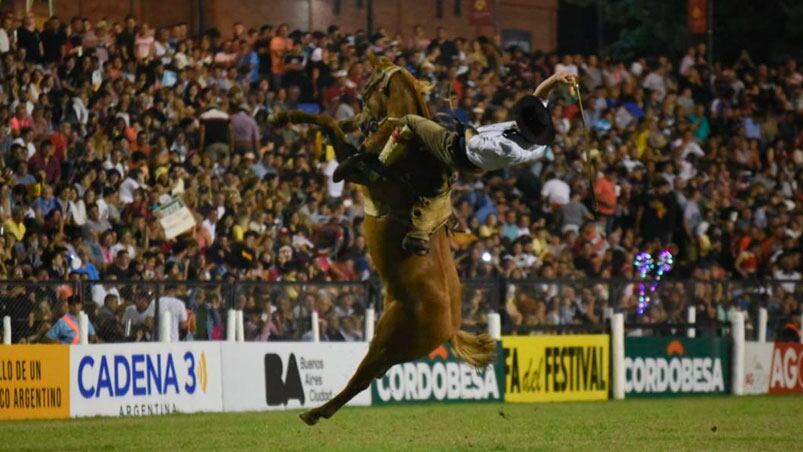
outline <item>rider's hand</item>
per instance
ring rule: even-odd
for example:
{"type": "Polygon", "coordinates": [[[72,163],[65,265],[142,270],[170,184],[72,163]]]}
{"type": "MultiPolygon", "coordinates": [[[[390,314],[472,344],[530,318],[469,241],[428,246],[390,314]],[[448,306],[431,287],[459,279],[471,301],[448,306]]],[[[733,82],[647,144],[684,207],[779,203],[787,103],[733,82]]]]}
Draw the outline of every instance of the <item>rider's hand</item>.
{"type": "Polygon", "coordinates": [[[577,76],[571,73],[567,72],[558,72],[554,74],[555,79],[560,83],[569,85],[573,85],[577,83],[577,76]]]}

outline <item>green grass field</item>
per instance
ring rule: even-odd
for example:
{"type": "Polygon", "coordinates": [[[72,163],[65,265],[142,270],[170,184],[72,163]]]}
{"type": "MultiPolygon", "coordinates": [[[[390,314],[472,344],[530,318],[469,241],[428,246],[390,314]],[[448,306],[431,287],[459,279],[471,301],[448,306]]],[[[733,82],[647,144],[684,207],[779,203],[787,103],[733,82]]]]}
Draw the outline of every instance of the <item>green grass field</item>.
{"type": "Polygon", "coordinates": [[[653,450],[801,450],[800,428],[803,424],[803,396],[776,397],[706,397],[675,399],[632,400],[617,402],[532,404],[477,404],[347,408],[330,420],[308,428],[297,417],[298,411],[260,413],[175,415],[145,418],[97,418],[62,421],[0,422],[0,450],[208,450],[423,450],[510,450],[514,449],[653,450]]]}

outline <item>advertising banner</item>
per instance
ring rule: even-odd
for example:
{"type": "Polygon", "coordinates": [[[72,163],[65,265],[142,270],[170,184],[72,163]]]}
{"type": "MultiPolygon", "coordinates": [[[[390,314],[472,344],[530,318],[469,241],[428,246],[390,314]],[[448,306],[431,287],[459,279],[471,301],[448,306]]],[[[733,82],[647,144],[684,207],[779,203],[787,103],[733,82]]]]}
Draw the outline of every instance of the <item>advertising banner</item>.
{"type": "Polygon", "coordinates": [[[69,345],[14,345],[12,346],[0,346],[0,420],[46,418],[67,418],[70,414],[70,389],[68,372],[70,358],[69,345]]]}
{"type": "Polygon", "coordinates": [[[398,404],[437,401],[458,402],[499,401],[503,400],[504,389],[501,356],[498,350],[496,362],[480,371],[457,359],[450,345],[444,344],[425,357],[413,362],[392,366],[383,377],[374,381],[371,387],[372,404],[398,404]]]}
{"type": "Polygon", "coordinates": [[[610,340],[608,335],[567,335],[563,336],[508,336],[501,338],[504,350],[505,390],[505,401],[514,402],[601,400],[608,398],[609,386],[610,340]]]}
{"type": "Polygon", "coordinates": [[[688,28],[690,33],[695,34],[701,34],[706,33],[708,28],[707,21],[707,0],[688,0],[688,28]]]}
{"type": "MultiPolygon", "coordinates": [[[[222,343],[222,351],[224,372],[223,387],[224,411],[244,411],[271,410],[318,407],[328,401],[344,388],[368,349],[367,343],[222,343]]],[[[370,393],[364,391],[351,400],[350,405],[370,405],[370,393]]]]}
{"type": "Polygon", "coordinates": [[[492,0],[470,0],[469,21],[470,25],[477,26],[489,26],[494,24],[494,12],[491,3],[492,0]]]}
{"type": "Polygon", "coordinates": [[[715,337],[687,338],[657,337],[626,337],[625,342],[625,388],[627,397],[666,396],[697,394],[725,393],[730,390],[730,365],[728,340],[715,337]]]}
{"type": "Polygon", "coordinates": [[[773,394],[780,393],[799,393],[803,392],[803,344],[791,342],[775,342],[772,357],[772,362],[770,380],[769,393],[773,394]]]}
{"type": "Polygon", "coordinates": [[[140,416],[166,414],[177,412],[214,412],[222,410],[222,390],[220,344],[211,342],[186,342],[173,344],[149,343],[71,346],[70,353],[71,416],[140,416]]]}
{"type": "Polygon", "coordinates": [[[744,394],[767,394],[769,391],[771,364],[774,346],[772,342],[758,343],[760,342],[745,342],[744,394]]]}

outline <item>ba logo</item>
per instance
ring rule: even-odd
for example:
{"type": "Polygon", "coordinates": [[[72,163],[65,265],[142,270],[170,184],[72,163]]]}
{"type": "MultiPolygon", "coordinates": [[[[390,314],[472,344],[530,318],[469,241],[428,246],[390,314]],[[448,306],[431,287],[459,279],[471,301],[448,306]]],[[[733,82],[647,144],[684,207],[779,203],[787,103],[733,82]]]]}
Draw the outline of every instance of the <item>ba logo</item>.
{"type": "Polygon", "coordinates": [[[285,375],[282,359],[278,354],[267,353],[264,358],[265,376],[266,402],[268,406],[287,405],[289,400],[298,400],[303,407],[305,401],[305,397],[298,366],[295,355],[291,353],[288,360],[286,373],[285,375]]]}

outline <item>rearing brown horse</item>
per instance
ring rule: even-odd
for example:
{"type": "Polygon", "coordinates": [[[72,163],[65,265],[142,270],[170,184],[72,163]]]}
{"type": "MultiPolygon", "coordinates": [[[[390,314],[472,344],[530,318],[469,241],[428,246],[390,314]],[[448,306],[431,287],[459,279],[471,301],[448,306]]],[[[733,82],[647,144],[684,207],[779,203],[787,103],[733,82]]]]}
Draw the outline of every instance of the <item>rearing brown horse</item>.
{"type": "MultiPolygon", "coordinates": [[[[375,266],[383,282],[385,291],[385,307],[366,355],[345,388],[324,405],[301,414],[301,419],[311,426],[321,418],[329,418],[358,393],[368,388],[373,379],[382,377],[392,365],[409,361],[422,357],[449,340],[457,356],[476,367],[485,367],[492,361],[496,350],[494,340],[487,334],[474,335],[460,330],[462,290],[451,251],[449,234],[445,225],[438,228],[431,237],[429,253],[421,256],[404,251],[401,244],[408,227],[404,220],[419,197],[403,185],[388,183],[365,187],[366,211],[364,230],[368,248],[375,266]]],[[[375,132],[368,137],[363,145],[365,152],[379,153],[395,126],[392,119],[411,113],[429,117],[430,112],[424,98],[427,88],[407,71],[383,59],[369,57],[374,73],[363,94],[364,112],[361,120],[384,121],[375,132]]],[[[343,129],[356,126],[353,122],[340,124],[329,116],[318,116],[296,111],[276,114],[272,119],[275,126],[289,122],[318,124],[333,145],[338,160],[342,161],[357,150],[349,144],[343,129]]],[[[407,172],[427,180],[443,183],[446,190],[450,190],[444,169],[426,153],[414,150],[394,166],[394,171],[407,172]]]]}

